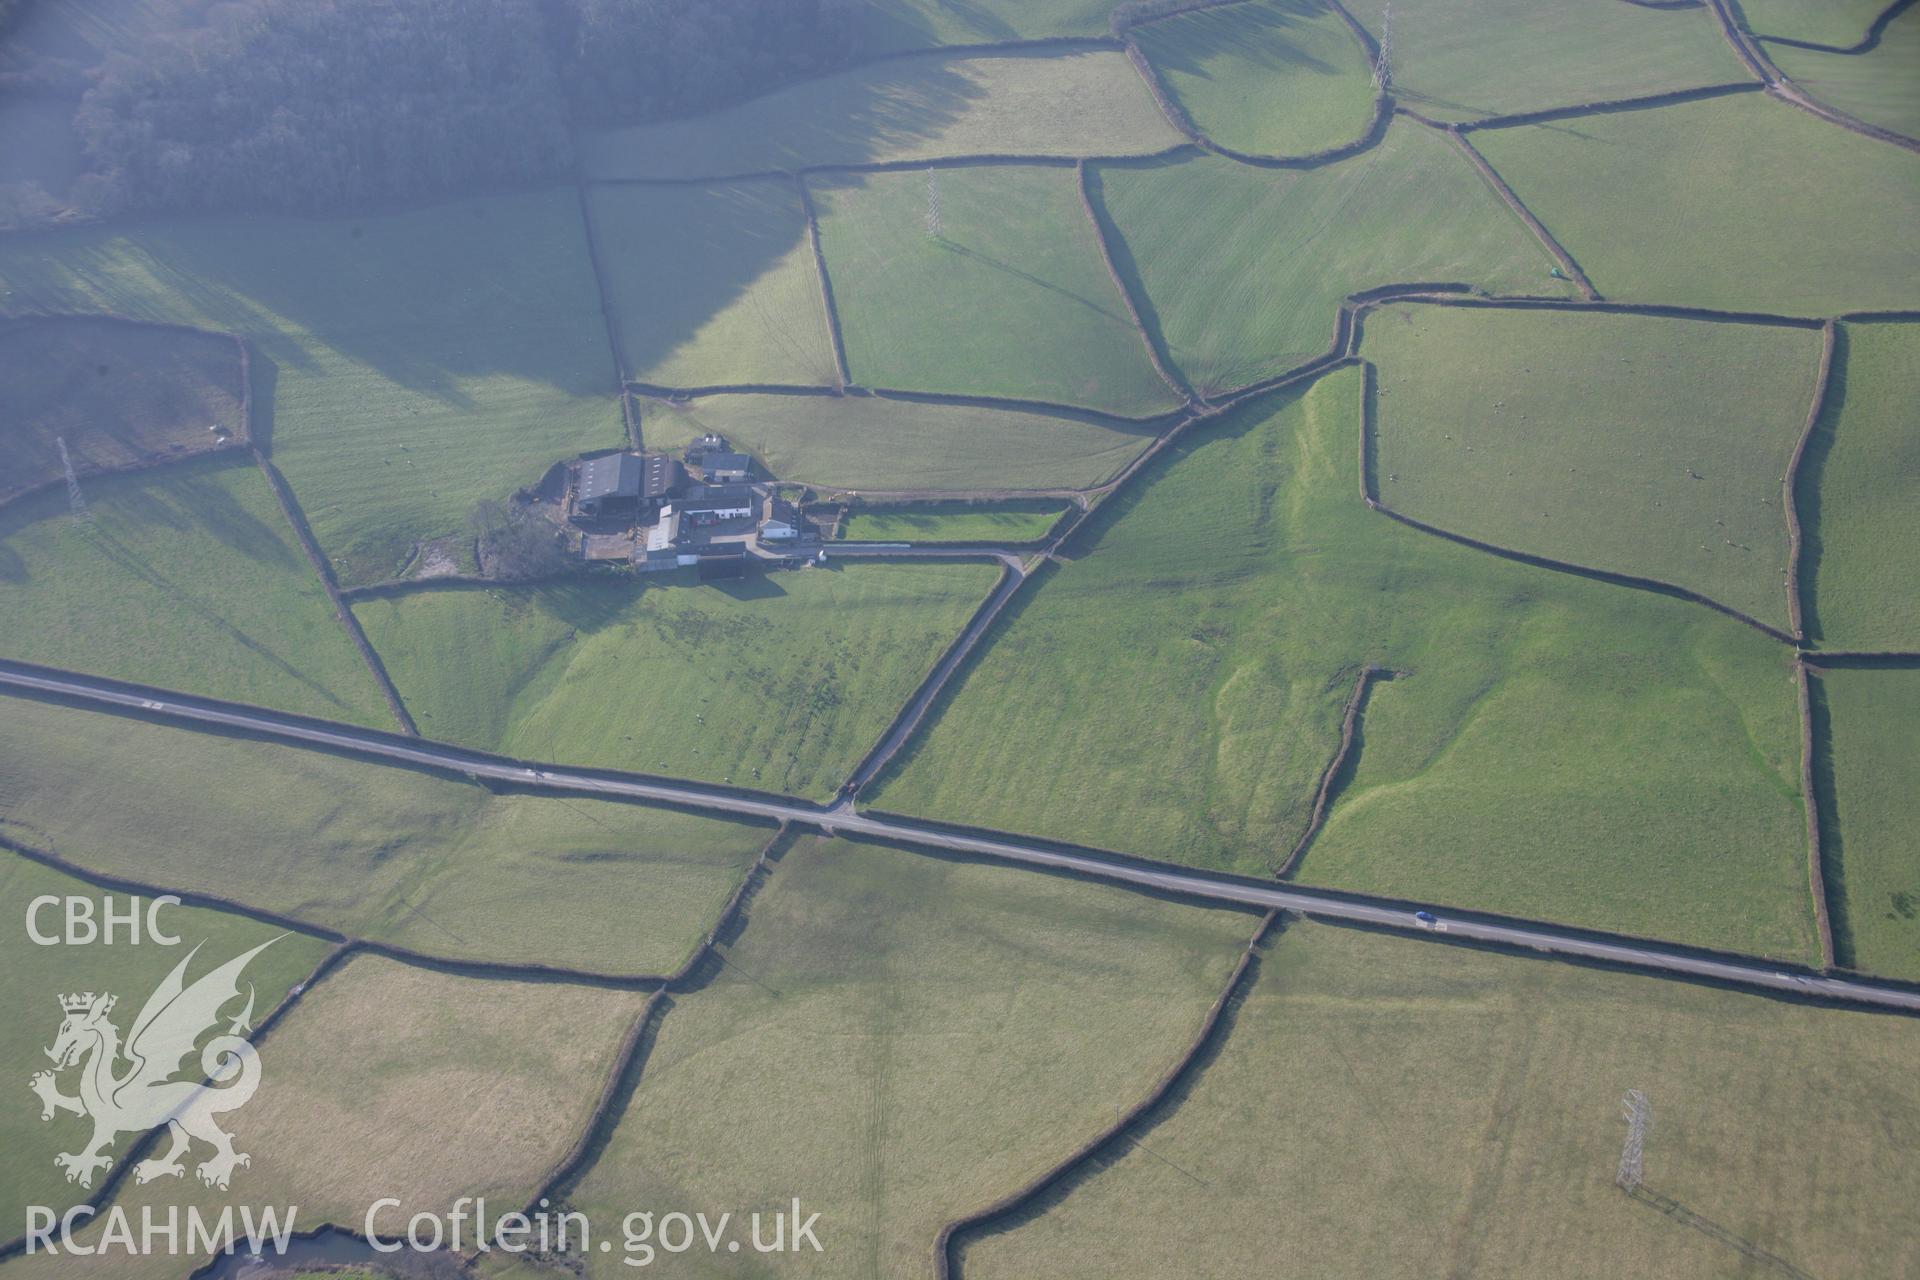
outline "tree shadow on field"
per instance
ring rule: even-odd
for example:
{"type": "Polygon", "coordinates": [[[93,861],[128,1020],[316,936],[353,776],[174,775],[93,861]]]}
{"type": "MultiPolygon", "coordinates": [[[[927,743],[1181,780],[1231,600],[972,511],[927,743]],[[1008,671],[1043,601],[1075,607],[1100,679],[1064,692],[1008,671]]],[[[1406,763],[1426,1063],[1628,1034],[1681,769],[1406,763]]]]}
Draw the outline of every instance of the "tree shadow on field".
{"type": "Polygon", "coordinates": [[[1236,4],[1184,14],[1165,25],[1144,27],[1139,34],[1151,43],[1151,60],[1162,72],[1176,72],[1197,78],[1211,78],[1204,59],[1224,52],[1274,75],[1305,74],[1336,76],[1346,72],[1366,72],[1366,59],[1360,47],[1343,29],[1339,33],[1352,55],[1350,66],[1340,67],[1317,57],[1302,47],[1311,36],[1308,29],[1322,21],[1344,26],[1325,0],[1267,0],[1263,3],[1236,4]],[[1153,38],[1176,29],[1181,33],[1178,40],[1153,38]]]}
{"type": "MultiPolygon", "coordinates": [[[[789,183],[686,189],[702,195],[630,217],[613,208],[594,221],[606,259],[632,258],[638,286],[624,291],[595,277],[579,193],[571,186],[459,197],[420,207],[313,216],[204,216],[17,234],[0,247],[0,285],[11,313],[104,314],[238,332],[281,373],[280,390],[295,382],[326,411],[348,410],[403,430],[413,409],[383,379],[442,409],[466,410],[504,403],[484,383],[492,378],[537,383],[577,397],[614,396],[619,384],[600,298],[603,284],[632,344],[627,362],[641,369],[692,338],[706,322],[749,294],[752,284],[807,241],[805,223],[789,183]]],[[[799,94],[801,111],[784,118],[763,99],[690,120],[646,127],[650,137],[662,129],[693,129],[758,148],[771,120],[792,160],[774,164],[865,161],[885,148],[937,137],[987,92],[951,59],[933,53],[800,83],[770,95],[799,94]]],[[[810,337],[785,337],[786,315],[765,315],[773,343],[804,343],[823,383],[832,381],[832,350],[810,337]]],[[[818,298],[793,306],[793,329],[817,329],[818,298]]]]}
{"type": "Polygon", "coordinates": [[[960,41],[943,40],[924,10],[912,0],[871,0],[855,29],[859,57],[870,57],[876,53],[934,47],[944,43],[994,43],[1021,39],[1021,33],[1007,21],[976,0],[933,0],[933,5],[960,25],[960,41]]]}

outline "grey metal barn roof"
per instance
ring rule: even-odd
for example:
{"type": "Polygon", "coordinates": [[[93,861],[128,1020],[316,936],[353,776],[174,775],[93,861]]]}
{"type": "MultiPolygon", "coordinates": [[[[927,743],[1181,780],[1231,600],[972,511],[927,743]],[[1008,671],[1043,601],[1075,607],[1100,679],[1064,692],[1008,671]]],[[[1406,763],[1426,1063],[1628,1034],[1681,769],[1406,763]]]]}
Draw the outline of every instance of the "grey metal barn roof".
{"type": "Polygon", "coordinates": [[[645,454],[643,458],[644,470],[640,492],[642,496],[649,499],[657,498],[670,494],[685,482],[685,473],[679,462],[664,454],[645,454]]]}
{"type": "Polygon", "coordinates": [[[751,467],[751,459],[748,455],[730,452],[726,453],[708,452],[700,458],[700,465],[704,471],[711,473],[719,471],[748,471],[751,467]]]}
{"type": "Polygon", "coordinates": [[[577,497],[580,502],[594,502],[613,497],[638,497],[641,491],[643,466],[641,458],[632,454],[621,453],[590,460],[582,465],[577,497]]]}

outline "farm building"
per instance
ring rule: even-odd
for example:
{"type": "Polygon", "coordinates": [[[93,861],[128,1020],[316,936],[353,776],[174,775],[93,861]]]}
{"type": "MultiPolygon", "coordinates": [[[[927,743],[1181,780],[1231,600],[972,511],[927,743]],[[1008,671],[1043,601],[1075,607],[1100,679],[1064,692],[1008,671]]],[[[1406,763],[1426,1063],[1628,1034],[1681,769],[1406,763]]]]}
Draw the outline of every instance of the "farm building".
{"type": "Polygon", "coordinates": [[[798,508],[783,499],[769,500],[767,514],[759,529],[759,536],[764,541],[791,541],[800,534],[802,520],[798,508]]]}
{"type": "Polygon", "coordinates": [[[704,454],[700,464],[708,484],[744,483],[749,478],[752,462],[747,455],[731,452],[721,452],[704,454]]]}
{"type": "Polygon", "coordinates": [[[637,503],[641,492],[644,468],[640,456],[627,453],[621,453],[588,460],[581,464],[575,494],[575,508],[583,514],[597,516],[609,514],[616,509],[637,503]]]}
{"type": "Polygon", "coordinates": [[[756,500],[752,487],[744,484],[712,485],[692,485],[685,497],[674,504],[673,509],[686,519],[701,523],[750,517],[755,512],[756,500]]]}
{"type": "Polygon", "coordinates": [[[575,494],[575,509],[581,516],[598,517],[621,514],[660,502],[678,492],[686,484],[686,474],[680,463],[667,455],[658,453],[645,454],[617,453],[581,462],[575,494]]]}

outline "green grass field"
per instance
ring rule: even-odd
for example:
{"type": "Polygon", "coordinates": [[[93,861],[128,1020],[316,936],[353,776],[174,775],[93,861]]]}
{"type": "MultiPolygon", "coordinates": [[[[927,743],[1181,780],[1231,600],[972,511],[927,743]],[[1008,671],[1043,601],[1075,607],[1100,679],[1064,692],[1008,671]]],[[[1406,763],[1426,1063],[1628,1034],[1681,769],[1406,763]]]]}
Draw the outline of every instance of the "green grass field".
{"type": "MultiPolygon", "coordinates": [[[[1846,48],[1864,38],[1871,23],[1886,6],[1887,0],[1737,0],[1737,9],[1743,15],[1747,29],[1761,36],[1787,37],[1846,48]]],[[[1768,52],[1777,53],[1779,48],[1773,47],[1768,52]]]]}
{"type": "Polygon", "coordinates": [[[318,221],[278,218],[157,222],[9,237],[0,247],[0,285],[16,313],[106,313],[240,331],[255,344],[256,415],[321,544],[348,585],[392,577],[420,540],[458,532],[471,503],[536,483],[552,461],[623,439],[614,372],[574,191],[558,190],[460,201],[395,215],[318,221]]]}
{"type": "Polygon", "coordinates": [[[1262,0],[1182,14],[1135,28],[1136,41],[1199,130],[1220,146],[1263,155],[1306,155],[1345,144],[1363,136],[1374,110],[1374,82],[1367,52],[1326,0],[1262,0]]]}
{"type": "Polygon", "coordinates": [[[1920,325],[1844,324],[1829,396],[1800,477],[1799,509],[1806,531],[1802,584],[1809,632],[1826,648],[1841,649],[1920,650],[1920,594],[1912,570],[1920,544],[1920,443],[1912,429],[1912,406],[1920,390],[1920,325]]]}
{"type": "Polygon", "coordinates": [[[939,54],[873,63],[828,77],[801,82],[727,109],[682,120],[604,130],[581,138],[580,151],[587,173],[594,178],[651,177],[720,177],[781,171],[817,165],[905,161],[972,155],[1130,155],[1157,152],[1184,141],[1164,117],[1124,55],[1112,49],[1065,53],[1053,51],[984,56],[939,54]]]}
{"type": "Polygon", "coordinates": [[[590,188],[590,202],[628,377],[665,386],[693,386],[748,382],[834,385],[835,366],[819,279],[796,189],[787,182],[755,182],[709,186],[598,185],[590,188]]]}
{"type": "Polygon", "coordinates": [[[1784,579],[1789,547],[1780,487],[1813,396],[1821,345],[1818,331],[1643,316],[1488,310],[1402,304],[1368,316],[1362,353],[1377,364],[1375,481],[1386,505],[1443,529],[1551,558],[1680,584],[1782,629],[1789,627],[1784,579]]]}
{"type": "Polygon", "coordinates": [[[1009,410],[853,396],[846,397],[725,394],[681,402],[641,401],[642,431],[648,448],[678,448],[712,430],[751,452],[778,478],[841,489],[965,491],[977,489],[1084,488],[1107,482],[1151,442],[1153,428],[1009,410]]]}
{"type": "Polygon", "coordinates": [[[1908,232],[1920,213],[1920,157],[1841,129],[1788,104],[1754,93],[1585,119],[1573,130],[1564,122],[1475,133],[1474,144],[1582,267],[1596,288],[1609,298],[1821,316],[1852,310],[1910,308],[1920,303],[1920,246],[1908,232]]]}
{"type": "Polygon", "coordinates": [[[1100,174],[1105,204],[1131,255],[1124,269],[1137,277],[1176,364],[1204,392],[1244,386],[1321,354],[1332,341],[1337,304],[1349,292],[1400,282],[1462,282],[1508,293],[1563,294],[1570,288],[1550,276],[1554,261],[1447,140],[1418,125],[1394,124],[1379,147],[1336,164],[1307,170],[1262,170],[1215,158],[1135,168],[1107,167],[1100,174]]]}
{"type": "Polygon", "coordinates": [[[1920,1138],[1920,1088],[1907,1065],[1920,1050],[1920,1028],[1912,1020],[1788,1004],[1768,998],[1297,922],[1277,939],[1222,1051],[1170,1113],[1038,1216],[966,1249],[964,1274],[971,1278],[1270,1274],[1274,1259],[1309,1259],[1313,1276],[1405,1280],[1443,1275],[1521,1276],[1552,1280],[1626,1273],[1675,1280],[1715,1277],[1906,1275],[1920,1265],[1910,1206],[1920,1187],[1911,1145],[1920,1138]],[[1629,1087],[1646,1091],[1654,1113],[1644,1155],[1646,1193],[1667,1198],[1671,1214],[1613,1185],[1624,1132],[1619,1099],[1629,1087]]]}
{"type": "Polygon", "coordinates": [[[516,591],[459,589],[363,601],[354,607],[408,706],[428,736],[531,758],[638,770],[820,797],[831,795],[878,738],[997,579],[992,566],[864,564],[761,576],[701,587],[677,576],[668,584],[598,581],[516,591]]]}
{"type": "Polygon", "coordinates": [[[1074,172],[1064,168],[980,167],[938,173],[941,235],[927,236],[928,179],[921,172],[889,173],[814,182],[823,249],[833,283],[851,375],[861,385],[1037,399],[1140,417],[1174,408],[1181,398],[1155,373],[1146,347],[1100,257],[1095,231],[1080,205],[1074,172]]]}
{"type": "Polygon", "coordinates": [[[26,487],[62,477],[61,441],[79,472],[206,452],[225,443],[210,427],[218,424],[232,437],[244,439],[239,353],[232,342],[218,336],[131,328],[90,320],[28,321],[0,327],[0,464],[0,501],[26,487]]]}
{"type": "MultiPolygon", "coordinates": [[[[138,1233],[144,1209],[164,1224],[169,1206],[193,1205],[206,1221],[216,1221],[224,1207],[295,1209],[297,1229],[309,1232],[329,1223],[359,1234],[374,1203],[389,1196],[401,1203],[381,1207],[375,1225],[383,1235],[404,1240],[412,1213],[448,1214],[461,1196],[486,1196],[491,1217],[525,1205],[584,1128],[622,1039],[646,998],[643,993],[551,984],[467,979],[364,955],[353,958],[313,987],[260,1048],[261,1085],[248,1105],[221,1117],[237,1149],[253,1157],[224,1192],[201,1185],[189,1163],[182,1177],[123,1187],[117,1198],[138,1233]]],[[[178,1253],[169,1253],[164,1238],[147,1254],[110,1250],[111,1274],[141,1280],[175,1277],[196,1266],[182,1216],[178,1253]]],[[[22,1275],[73,1273],[73,1262],[41,1252],[14,1265],[22,1275]]],[[[100,1241],[98,1219],[78,1240],[100,1241]]],[[[463,1237],[471,1248],[473,1225],[467,1221],[463,1237]]]]}
{"type": "MultiPolygon", "coordinates": [[[[1628,4],[1579,2],[1542,5],[1529,0],[1401,0],[1393,5],[1392,85],[1398,101],[1433,119],[1464,120],[1654,94],[1749,78],[1705,6],[1660,11],[1628,4]]],[[[1356,0],[1350,11],[1379,39],[1388,0],[1356,0]]]]}
{"type": "Polygon", "coordinates": [[[168,728],[9,698],[0,704],[0,835],[104,874],[220,896],[354,936],[453,959],[558,965],[619,974],[665,973],[676,969],[708,930],[772,831],[765,827],[609,802],[492,794],[475,785],[294,748],[168,728]]]}
{"type": "Polygon", "coordinates": [[[1920,851],[1913,838],[1920,794],[1920,672],[1909,670],[1826,670],[1816,676],[1816,787],[1822,796],[1823,850],[1834,922],[1837,958],[1842,965],[1920,981],[1920,851]]]}
{"type": "Polygon", "coordinates": [[[1374,662],[1408,673],[1375,691],[1365,724],[1358,779],[1302,865],[1301,880],[1799,958],[1811,949],[1794,691],[1782,646],[1701,606],[1505,561],[1406,528],[1363,508],[1357,492],[1358,371],[1343,371],[1301,391],[1254,403],[1189,441],[1073,541],[1067,560],[1010,610],[934,721],[869,798],[874,807],[1113,847],[1139,855],[1260,874],[1280,864],[1304,828],[1316,779],[1338,742],[1340,717],[1362,663],[1374,662]]]}
{"type": "MultiPolygon", "coordinates": [[[[998,1198],[1113,1122],[1116,1107],[1139,1098],[1186,1049],[1255,925],[1255,919],[1010,869],[929,858],[890,848],[806,840],[789,853],[753,905],[751,925],[728,952],[729,966],[705,988],[675,1000],[645,1063],[638,1086],[603,1154],[567,1198],[595,1220],[645,1205],[771,1210],[798,1195],[819,1220],[823,1253],[778,1258],[812,1274],[901,1277],[930,1273],[933,1241],[942,1224],[998,1198]]],[[[594,1277],[630,1273],[615,1258],[587,1259],[594,1277]]]]}
{"type": "Polygon", "coordinates": [[[974,504],[928,503],[853,508],[844,523],[843,537],[849,540],[927,542],[1023,542],[1044,539],[1066,509],[1062,504],[1044,499],[974,504]]]}
{"type": "MultiPolygon", "coordinates": [[[[130,947],[123,925],[111,946],[35,944],[27,930],[27,904],[42,896],[92,898],[96,923],[103,923],[102,890],[0,849],[0,894],[12,906],[0,949],[5,977],[0,983],[0,1013],[10,1030],[0,1054],[0,1070],[17,1094],[0,1113],[0,1140],[9,1155],[0,1165],[0,1208],[17,1234],[28,1204],[61,1207],[90,1201],[86,1191],[67,1182],[52,1160],[57,1152],[77,1150],[91,1132],[85,1122],[67,1113],[43,1124],[39,1104],[27,1091],[28,1078],[52,1065],[42,1051],[53,1044],[63,1017],[57,998],[71,992],[113,992],[120,1000],[113,1020],[124,1034],[149,995],[194,946],[204,951],[189,971],[188,981],[284,931],[223,912],[174,906],[160,908],[156,920],[162,930],[181,939],[180,946],[163,946],[146,939],[130,947]]],[[[256,1012],[262,1016],[318,964],[327,947],[316,939],[294,934],[269,947],[245,971],[256,990],[256,1012]]],[[[36,923],[42,935],[63,933],[63,904],[41,908],[36,923]]],[[[114,891],[110,906],[124,914],[130,895],[114,891]]],[[[71,1072],[58,1081],[63,1093],[76,1092],[71,1072]]],[[[143,898],[139,908],[144,920],[149,900],[143,898]]]]}
{"type": "Polygon", "coordinates": [[[84,525],[71,518],[65,489],[50,489],[0,510],[0,654],[14,658],[388,728],[393,720],[368,669],[337,619],[319,578],[298,544],[264,477],[244,453],[183,463],[156,471],[87,479],[82,486],[93,521],[84,525]]]}
{"type": "Polygon", "coordinates": [[[1909,10],[1889,24],[1875,50],[1859,55],[1841,55],[1772,44],[1764,46],[1775,65],[1813,99],[1875,125],[1909,136],[1920,134],[1920,16],[1909,10]]]}
{"type": "Polygon", "coordinates": [[[861,53],[867,54],[954,44],[975,44],[1059,37],[1102,37],[1109,33],[1108,18],[1114,0],[983,0],[958,5],[948,0],[864,0],[859,7],[857,29],[861,53]]]}

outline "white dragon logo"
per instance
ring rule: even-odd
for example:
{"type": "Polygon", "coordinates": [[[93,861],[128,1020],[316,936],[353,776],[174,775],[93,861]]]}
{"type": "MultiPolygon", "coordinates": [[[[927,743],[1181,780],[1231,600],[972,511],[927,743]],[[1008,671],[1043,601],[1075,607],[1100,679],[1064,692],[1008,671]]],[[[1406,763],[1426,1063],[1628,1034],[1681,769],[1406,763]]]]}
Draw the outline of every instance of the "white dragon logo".
{"type": "Polygon", "coordinates": [[[198,947],[180,962],[146,1001],[122,1045],[118,1029],[107,1019],[118,998],[105,992],[65,995],[59,999],[65,1016],[53,1045],[45,1051],[56,1067],[34,1074],[29,1087],[41,1099],[43,1122],[64,1111],[93,1119],[93,1138],[83,1150],[54,1156],[69,1181],[90,1188],[95,1173],[111,1166],[114,1158],[103,1153],[122,1132],[143,1133],[164,1124],[170,1129],[171,1145],[164,1155],[139,1162],[133,1169],[137,1183],[184,1173],[180,1159],[195,1137],[214,1147],[214,1154],[196,1169],[202,1183],[226,1190],[235,1167],[250,1164],[250,1156],[235,1151],[231,1137],[215,1123],[215,1115],[239,1108],[253,1096],[261,1077],[258,1054],[240,1032],[249,1031],[255,996],[249,983],[246,1008],[229,1022],[227,1033],[213,1036],[200,1051],[201,1080],[172,1079],[201,1036],[220,1021],[220,1008],[239,995],[238,976],[249,961],[277,939],[268,940],[186,986],[182,978],[198,947]],[[55,1074],[79,1064],[81,1069],[77,1098],[60,1093],[55,1074]],[[124,1072],[116,1071],[123,1057],[128,1064],[124,1072]]]}

